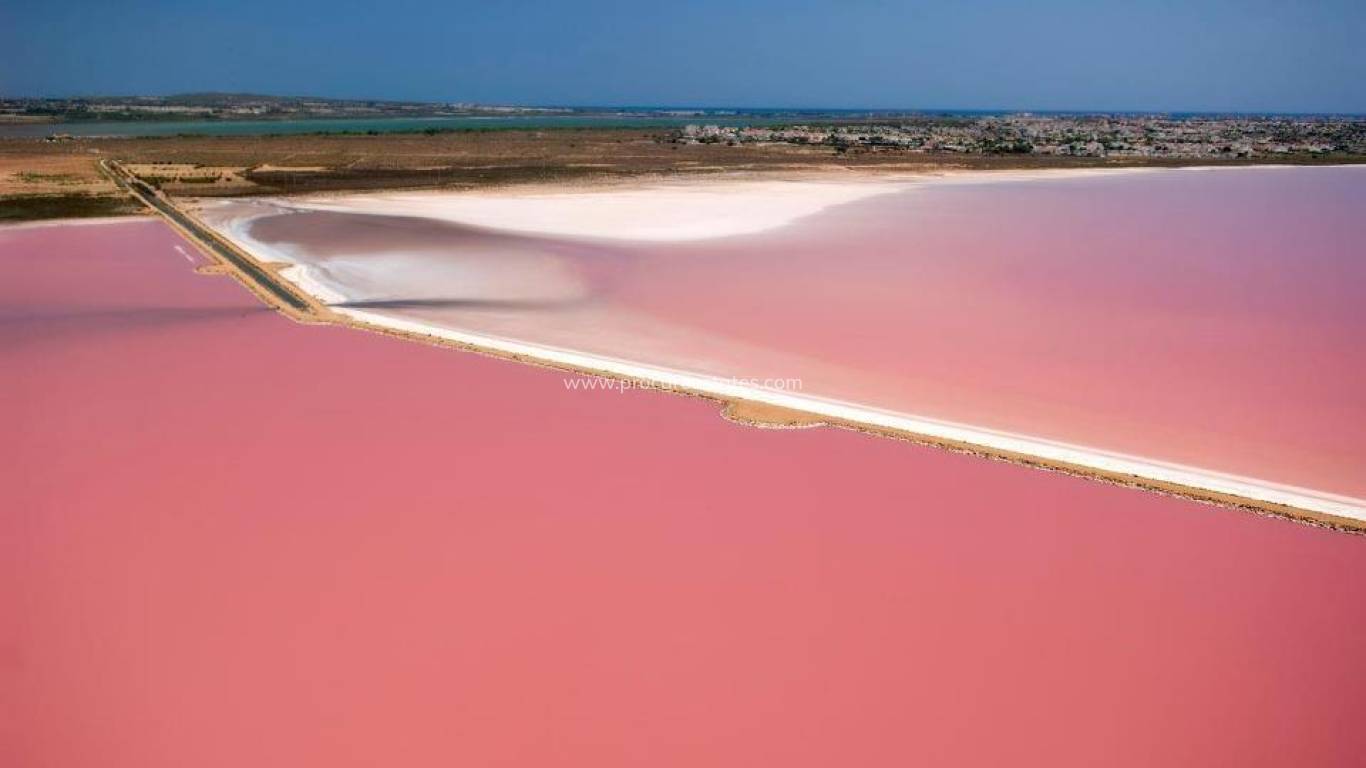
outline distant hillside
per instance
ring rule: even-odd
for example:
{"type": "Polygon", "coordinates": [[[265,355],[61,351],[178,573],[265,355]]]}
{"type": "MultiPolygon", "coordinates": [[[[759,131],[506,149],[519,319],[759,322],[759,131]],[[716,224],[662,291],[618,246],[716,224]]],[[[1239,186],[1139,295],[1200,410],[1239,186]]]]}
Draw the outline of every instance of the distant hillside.
{"type": "Polygon", "coordinates": [[[568,111],[529,107],[510,107],[403,101],[338,99],[308,96],[279,96],[247,93],[197,92],[164,96],[98,96],[63,98],[0,99],[0,118],[9,120],[41,118],[59,121],[102,121],[241,119],[296,119],[352,117],[423,117],[524,114],[539,114],[568,111]]]}
{"type": "MultiPolygon", "coordinates": [[[[157,97],[158,102],[169,105],[207,107],[228,107],[258,105],[274,105],[281,108],[296,107],[311,104],[315,105],[358,106],[389,105],[420,106],[439,108],[448,106],[440,103],[390,100],[339,99],[315,96],[281,96],[262,94],[218,92],[195,92],[157,97]]],[[[121,100],[125,102],[131,100],[126,98],[121,100]]]]}

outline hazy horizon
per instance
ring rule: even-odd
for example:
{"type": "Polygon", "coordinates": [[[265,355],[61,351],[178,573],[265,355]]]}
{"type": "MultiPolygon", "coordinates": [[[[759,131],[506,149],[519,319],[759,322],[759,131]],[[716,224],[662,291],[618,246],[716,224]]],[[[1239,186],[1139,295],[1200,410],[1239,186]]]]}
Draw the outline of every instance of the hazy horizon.
{"type": "Polygon", "coordinates": [[[282,99],[320,99],[355,102],[377,102],[441,105],[467,105],[477,107],[507,107],[533,109],[614,110],[688,110],[756,112],[824,112],[915,113],[938,114],[944,113],[1073,114],[1081,115],[1102,114],[1242,115],[1257,116],[1366,116],[1366,111],[1221,110],[1198,109],[1089,108],[1085,107],[1043,108],[1024,106],[990,106],[966,107],[877,105],[873,106],[808,106],[757,104],[684,104],[662,103],[609,104],[597,103],[531,103],[506,100],[476,101],[453,99],[404,99],[371,95],[341,96],[323,93],[274,93],[266,91],[221,91],[200,89],[187,91],[127,93],[0,94],[0,98],[69,100],[98,99],[167,98],[209,95],[264,97],[282,99]]]}
{"type": "Polygon", "coordinates": [[[110,6],[81,0],[60,4],[29,4],[0,11],[0,49],[6,50],[0,92],[14,97],[231,92],[306,94],[332,98],[559,106],[703,105],[707,108],[1332,114],[1366,113],[1366,60],[1356,48],[1366,21],[1366,5],[1336,0],[1302,8],[1267,2],[1142,0],[1124,5],[1048,0],[1025,7],[999,0],[970,0],[950,6],[857,0],[837,8],[799,0],[738,3],[705,0],[678,9],[599,0],[570,4],[521,0],[493,6],[396,0],[381,7],[309,1],[291,5],[245,0],[229,8],[147,1],[110,6]]]}

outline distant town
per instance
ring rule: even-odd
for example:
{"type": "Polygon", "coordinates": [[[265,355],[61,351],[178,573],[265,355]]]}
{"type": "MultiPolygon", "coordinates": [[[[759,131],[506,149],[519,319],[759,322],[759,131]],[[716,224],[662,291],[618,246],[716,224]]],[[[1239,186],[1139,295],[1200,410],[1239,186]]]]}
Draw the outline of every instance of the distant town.
{"type": "MultiPolygon", "coordinates": [[[[299,121],[333,118],[444,118],[448,117],[589,118],[602,127],[654,125],[666,128],[658,140],[678,144],[826,147],[842,154],[900,153],[943,155],[1023,156],[1169,160],[1361,157],[1366,154],[1366,116],[1312,116],[1172,114],[970,113],[893,111],[678,108],[672,107],[553,107],[292,97],[222,93],[197,93],[168,96],[53,98],[0,98],[0,123],[160,122],[299,121]]],[[[471,129],[428,125],[411,130],[429,133],[471,129]]],[[[50,139],[70,138],[54,124],[50,139]]],[[[404,123],[393,123],[393,132],[404,132],[404,123]]],[[[391,132],[371,124],[370,131],[391,132]]]]}
{"type": "Polygon", "coordinates": [[[844,152],[888,151],[931,154],[1026,155],[1123,158],[1226,159],[1303,155],[1358,156],[1366,153],[1366,117],[1059,115],[1016,115],[912,117],[885,124],[792,125],[776,127],[689,125],[675,131],[670,140],[682,144],[784,144],[831,147],[844,152]]]}
{"type": "Polygon", "coordinates": [[[948,169],[979,170],[1237,164],[1341,164],[1366,162],[1366,116],[1072,114],[1068,113],[904,113],[843,110],[750,110],[674,107],[605,108],[509,106],[206,93],[159,97],[0,100],[0,221],[124,214],[142,210],[109,176],[112,162],[166,195],[196,198],[418,188],[470,189],[501,185],[668,175],[685,176],[723,171],[788,173],[828,168],[906,171],[948,169]]]}

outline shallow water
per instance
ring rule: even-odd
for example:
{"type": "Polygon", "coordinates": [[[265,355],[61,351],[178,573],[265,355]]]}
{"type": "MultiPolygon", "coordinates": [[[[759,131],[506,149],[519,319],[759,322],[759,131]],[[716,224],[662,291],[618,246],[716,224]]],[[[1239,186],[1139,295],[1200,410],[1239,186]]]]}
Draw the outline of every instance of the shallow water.
{"type": "Polygon", "coordinates": [[[765,233],[683,242],[642,242],[516,234],[421,218],[263,207],[245,230],[253,241],[302,264],[354,306],[427,323],[688,371],[765,381],[813,395],[1366,499],[1366,222],[1366,173],[1357,168],[1263,168],[1228,170],[1183,170],[971,183],[931,183],[834,207],[765,233]]]}
{"type": "MultiPolygon", "coordinates": [[[[552,115],[355,118],[332,118],[256,120],[174,120],[102,121],[0,124],[0,138],[39,138],[57,134],[87,137],[132,137],[198,135],[225,136],[291,135],[323,133],[412,133],[424,131],[489,130],[520,130],[554,128],[660,128],[702,123],[713,125],[746,125],[754,123],[754,117],[625,115],[604,114],[600,115],[552,115]]],[[[766,124],[809,122],[810,117],[770,116],[762,120],[766,124]]]]}
{"type": "Polygon", "coordinates": [[[1358,648],[1366,623],[1366,543],[1358,537],[839,430],[767,431],[728,424],[710,402],[650,393],[608,394],[566,390],[561,373],[340,328],[297,324],[269,310],[229,278],[195,275],[195,252],[160,221],[0,230],[0,639],[0,750],[10,764],[150,768],[193,766],[795,766],[945,764],[964,766],[1357,766],[1365,749],[1366,664],[1358,648]]]}

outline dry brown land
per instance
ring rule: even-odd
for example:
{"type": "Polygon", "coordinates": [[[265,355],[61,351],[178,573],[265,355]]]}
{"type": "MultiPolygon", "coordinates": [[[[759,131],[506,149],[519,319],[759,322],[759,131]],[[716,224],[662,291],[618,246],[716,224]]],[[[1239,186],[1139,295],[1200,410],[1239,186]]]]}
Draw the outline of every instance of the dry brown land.
{"type": "MultiPolygon", "coordinates": [[[[1197,161],[1089,158],[1019,155],[918,154],[904,151],[855,148],[843,153],[829,146],[692,144],[671,143],[660,131],[633,129],[561,129],[545,131],[470,131],[431,135],[415,134],[218,137],[93,138],[51,142],[28,139],[0,140],[0,205],[19,195],[110,194],[114,188],[95,169],[98,158],[113,158],[171,195],[196,197],[259,194],[285,194],[405,188],[468,188],[509,184],[599,180],[646,175],[677,176],[714,173],[857,169],[914,171],[1194,165],[1197,161]]],[[[1290,157],[1276,158],[1279,163],[1344,162],[1344,158],[1290,157]]]]}
{"type": "Polygon", "coordinates": [[[0,141],[0,222],[53,218],[120,215],[140,212],[144,209],[125,195],[98,170],[97,162],[100,156],[91,152],[89,147],[72,144],[49,144],[37,141],[0,141]]]}
{"type": "Polygon", "coordinates": [[[0,148],[0,196],[85,193],[100,194],[111,194],[117,191],[113,183],[101,174],[96,165],[98,156],[71,146],[46,144],[41,142],[25,142],[19,145],[0,148]]]}

